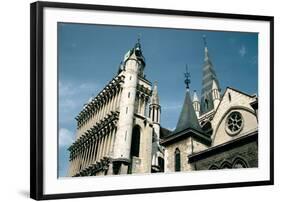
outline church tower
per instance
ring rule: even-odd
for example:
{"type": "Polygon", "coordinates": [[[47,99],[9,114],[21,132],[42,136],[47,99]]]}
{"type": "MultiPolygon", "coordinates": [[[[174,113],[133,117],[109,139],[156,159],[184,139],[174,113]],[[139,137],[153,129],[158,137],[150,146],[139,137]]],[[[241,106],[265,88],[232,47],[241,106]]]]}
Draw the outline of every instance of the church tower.
{"type": "Polygon", "coordinates": [[[134,122],[135,103],[137,90],[138,77],[143,77],[144,75],[143,73],[145,65],[145,60],[142,53],[140,41],[139,38],[134,48],[129,51],[124,57],[123,66],[124,70],[123,72],[125,79],[123,85],[122,92],[120,100],[119,115],[119,119],[117,129],[116,138],[114,143],[113,160],[114,158],[113,167],[114,174],[124,174],[128,173],[129,166],[130,162],[132,134],[133,130],[134,122]]]}
{"type": "Polygon", "coordinates": [[[219,82],[216,75],[213,65],[210,59],[209,53],[206,40],[206,36],[204,34],[203,38],[204,42],[204,56],[203,75],[202,83],[201,100],[201,108],[200,106],[201,113],[199,114],[203,114],[212,110],[213,108],[214,110],[214,102],[212,94],[212,90],[213,84],[214,82],[219,93],[220,91],[220,89],[219,82]]]}

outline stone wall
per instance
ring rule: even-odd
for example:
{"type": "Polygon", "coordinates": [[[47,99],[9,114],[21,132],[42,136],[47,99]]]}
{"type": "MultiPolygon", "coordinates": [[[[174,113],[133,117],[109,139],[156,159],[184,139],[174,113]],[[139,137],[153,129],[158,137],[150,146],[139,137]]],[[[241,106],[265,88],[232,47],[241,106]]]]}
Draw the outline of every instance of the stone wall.
{"type": "Polygon", "coordinates": [[[206,146],[199,142],[190,137],[187,138],[170,145],[165,148],[165,165],[164,172],[174,172],[175,170],[175,151],[177,147],[180,151],[181,167],[181,171],[189,171],[194,170],[193,165],[189,164],[188,161],[188,156],[198,150],[202,150],[207,149],[207,146],[206,146]]]}
{"type": "Polygon", "coordinates": [[[229,88],[228,88],[225,93],[217,110],[212,121],[213,133],[212,137],[213,141],[212,147],[239,137],[257,129],[258,125],[256,116],[254,111],[250,104],[255,99],[244,94],[238,92],[229,88]],[[226,120],[228,116],[232,111],[236,111],[240,112],[243,118],[244,122],[242,130],[237,135],[233,136],[228,135],[225,130],[226,124],[226,120]]]}
{"type": "Polygon", "coordinates": [[[223,163],[226,162],[230,163],[232,165],[236,158],[240,158],[244,160],[248,165],[249,168],[258,167],[258,143],[259,142],[255,141],[229,150],[198,161],[193,163],[194,168],[197,170],[205,170],[209,169],[212,165],[214,165],[219,168],[220,168],[223,163]]]}
{"type": "Polygon", "coordinates": [[[140,134],[140,140],[139,157],[137,158],[133,158],[132,173],[150,173],[151,171],[151,166],[152,158],[151,160],[152,148],[152,140],[153,128],[151,124],[143,117],[144,118],[135,117],[134,120],[134,125],[138,125],[141,129],[140,134]]]}

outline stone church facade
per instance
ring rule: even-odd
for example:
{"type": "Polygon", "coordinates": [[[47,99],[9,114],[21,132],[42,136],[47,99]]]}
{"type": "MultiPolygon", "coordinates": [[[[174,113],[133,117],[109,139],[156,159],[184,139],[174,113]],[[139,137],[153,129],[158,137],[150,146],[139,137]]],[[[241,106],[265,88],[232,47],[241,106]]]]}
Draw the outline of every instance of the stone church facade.
{"type": "Polygon", "coordinates": [[[249,95],[233,88],[228,87],[222,95],[218,79],[209,56],[207,45],[205,39],[205,53],[203,71],[201,98],[199,99],[196,92],[191,96],[189,86],[189,74],[186,72],[186,89],[185,98],[177,125],[173,132],[161,126],[161,107],[156,83],[152,86],[151,82],[147,80],[144,71],[146,63],[142,51],[139,39],[134,47],[126,53],[116,76],[94,97],[89,100],[75,119],[77,120],[77,127],[76,140],[68,149],[70,153],[68,176],[89,176],[163,172],[169,172],[214,169],[235,168],[258,167],[258,99],[256,95],[249,95]]]}

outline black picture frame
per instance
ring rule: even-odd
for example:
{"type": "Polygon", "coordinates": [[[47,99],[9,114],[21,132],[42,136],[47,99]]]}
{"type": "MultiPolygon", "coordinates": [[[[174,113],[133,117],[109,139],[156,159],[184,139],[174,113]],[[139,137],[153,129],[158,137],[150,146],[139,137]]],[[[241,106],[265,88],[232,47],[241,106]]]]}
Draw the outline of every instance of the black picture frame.
{"type": "Polygon", "coordinates": [[[30,94],[30,122],[30,197],[37,200],[56,199],[113,195],[134,194],[143,193],[164,192],[222,188],[268,185],[274,185],[274,79],[274,17],[270,16],[246,15],[222,13],[188,11],[178,10],[157,9],[113,6],[95,5],[68,3],[46,2],[36,2],[31,4],[30,9],[30,61],[31,65],[30,76],[30,94]],[[162,14],[171,16],[176,15],[183,16],[206,17],[214,18],[231,19],[262,21],[266,21],[270,23],[270,96],[270,162],[270,179],[265,181],[230,183],[196,185],[168,187],[159,187],[138,189],[120,190],[72,193],[60,193],[47,195],[43,193],[43,127],[44,129],[43,120],[43,62],[43,26],[44,20],[43,9],[48,7],[53,8],[90,10],[128,12],[133,13],[162,14]]]}

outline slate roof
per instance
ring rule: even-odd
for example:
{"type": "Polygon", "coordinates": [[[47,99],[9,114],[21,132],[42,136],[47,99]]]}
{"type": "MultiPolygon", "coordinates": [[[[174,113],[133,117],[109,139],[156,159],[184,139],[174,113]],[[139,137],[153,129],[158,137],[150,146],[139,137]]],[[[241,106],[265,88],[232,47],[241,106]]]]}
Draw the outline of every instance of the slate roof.
{"type": "Polygon", "coordinates": [[[164,138],[168,136],[173,132],[169,130],[169,129],[161,127],[160,130],[160,138],[164,138]]]}
{"type": "Polygon", "coordinates": [[[182,131],[186,129],[191,128],[196,130],[199,132],[203,132],[200,126],[195,112],[193,106],[190,96],[189,90],[186,91],[186,92],[184,101],[178,122],[176,128],[173,132],[174,134],[182,131]]]}
{"type": "Polygon", "coordinates": [[[203,132],[203,131],[200,126],[195,112],[192,103],[190,96],[189,89],[187,89],[186,93],[180,116],[178,120],[177,126],[176,129],[167,136],[164,137],[162,142],[160,144],[167,145],[177,141],[185,138],[189,136],[193,137],[199,141],[205,144],[210,144],[211,142],[211,138],[203,132]]]}

